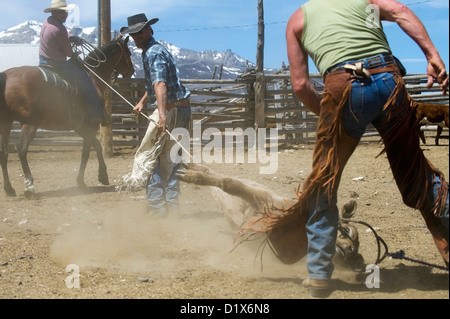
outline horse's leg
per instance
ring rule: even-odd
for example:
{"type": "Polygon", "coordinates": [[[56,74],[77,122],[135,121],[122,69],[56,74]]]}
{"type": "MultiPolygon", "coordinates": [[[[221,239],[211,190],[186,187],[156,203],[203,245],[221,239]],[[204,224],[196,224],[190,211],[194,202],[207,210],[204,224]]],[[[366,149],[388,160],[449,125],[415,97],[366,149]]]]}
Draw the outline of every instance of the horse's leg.
{"type": "Polygon", "coordinates": [[[21,162],[22,168],[24,175],[25,191],[25,195],[28,199],[34,197],[35,193],[34,179],[31,173],[28,162],[27,158],[28,150],[29,145],[33,139],[38,128],[30,125],[24,124],[22,127],[22,132],[19,141],[16,146],[19,158],[21,162]]]}
{"type": "Polygon", "coordinates": [[[106,165],[104,160],[102,147],[99,141],[94,137],[88,137],[84,136],[83,145],[82,158],[79,171],[77,178],[77,183],[78,187],[82,188],[86,188],[84,181],[84,177],[85,171],[89,157],[91,146],[93,147],[97,155],[99,166],[98,180],[104,185],[109,185],[109,180],[106,165]]]}
{"type": "Polygon", "coordinates": [[[109,185],[109,178],[108,176],[106,164],[104,160],[103,151],[102,147],[99,141],[94,137],[91,142],[94,149],[97,155],[99,167],[98,177],[98,181],[102,183],[104,185],[109,185]]]}
{"type": "Polygon", "coordinates": [[[7,168],[8,156],[8,146],[10,133],[12,122],[8,122],[2,120],[0,124],[0,163],[2,168],[4,184],[4,188],[5,192],[8,197],[13,197],[17,196],[15,191],[12,187],[9,176],[7,168]]]}
{"type": "Polygon", "coordinates": [[[86,138],[83,139],[83,144],[81,160],[80,166],[77,178],[77,186],[82,189],[86,189],[86,185],[84,181],[84,177],[85,171],[89,157],[91,146],[90,141],[86,138]]]}
{"type": "Polygon", "coordinates": [[[96,136],[98,130],[97,126],[84,125],[80,129],[76,130],[79,135],[83,138],[83,145],[82,158],[78,175],[77,180],[77,185],[81,188],[85,188],[86,186],[84,182],[84,175],[86,167],[90,152],[91,146],[93,147],[97,155],[98,160],[99,164],[99,169],[98,180],[104,185],[109,185],[109,182],[106,165],[104,160],[102,147],[96,136]]]}
{"type": "Polygon", "coordinates": [[[421,125],[420,124],[419,131],[419,136],[423,144],[426,144],[425,135],[424,136],[424,131],[420,129],[421,127],[425,125],[425,124],[421,125]]]}
{"type": "Polygon", "coordinates": [[[443,128],[440,124],[440,122],[437,126],[437,133],[435,139],[435,145],[439,145],[439,139],[443,130],[443,128]]]}

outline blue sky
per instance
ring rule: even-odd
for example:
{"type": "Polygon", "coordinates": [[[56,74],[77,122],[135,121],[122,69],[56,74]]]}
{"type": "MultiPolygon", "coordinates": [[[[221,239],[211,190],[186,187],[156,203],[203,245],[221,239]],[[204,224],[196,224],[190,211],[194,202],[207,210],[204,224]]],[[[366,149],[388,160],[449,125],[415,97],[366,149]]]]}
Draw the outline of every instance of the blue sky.
{"type": "MultiPolygon", "coordinates": [[[[225,50],[229,49],[252,62],[256,62],[257,20],[257,0],[135,0],[131,1],[111,0],[112,29],[127,25],[127,17],[139,13],[146,13],[148,18],[158,17],[160,21],[154,25],[155,39],[169,42],[178,47],[196,50],[225,50]]],[[[307,0],[264,0],[265,20],[265,67],[279,68],[284,60],[287,65],[286,45],[284,35],[285,25],[291,14],[307,0]]],[[[401,2],[408,5],[423,22],[449,70],[449,0],[401,0],[401,2]]],[[[402,60],[409,73],[425,73],[426,61],[422,52],[412,40],[404,34],[396,24],[382,23],[394,54],[402,60]]],[[[2,1],[2,10],[0,14],[0,31],[29,20],[44,21],[48,15],[42,11],[50,6],[51,0],[20,0],[16,1],[2,1]]],[[[67,3],[77,4],[80,9],[80,24],[84,27],[97,26],[97,0],[67,0],[67,3]]]]}

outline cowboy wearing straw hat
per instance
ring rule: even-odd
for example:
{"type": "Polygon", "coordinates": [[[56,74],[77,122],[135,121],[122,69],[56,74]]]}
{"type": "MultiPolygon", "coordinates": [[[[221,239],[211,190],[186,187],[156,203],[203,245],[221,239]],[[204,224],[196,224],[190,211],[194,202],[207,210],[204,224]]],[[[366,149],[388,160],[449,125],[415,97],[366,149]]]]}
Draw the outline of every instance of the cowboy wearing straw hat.
{"type": "Polygon", "coordinates": [[[65,0],[52,0],[51,3],[51,7],[44,10],[45,13],[48,13],[56,10],[69,11],[71,10],[76,6],[72,4],[67,5],[65,0]]]}
{"type": "Polygon", "coordinates": [[[170,156],[171,150],[176,142],[170,139],[170,135],[164,132],[170,132],[176,128],[189,128],[191,123],[191,113],[189,101],[190,91],[181,84],[178,69],[172,56],[168,50],[154,39],[152,25],[159,21],[158,17],[148,20],[145,14],[141,13],[128,18],[128,26],[121,28],[121,33],[129,33],[134,40],[137,47],[143,50],[142,54],[145,76],[146,92],[140,101],[133,109],[136,114],[140,113],[149,101],[156,106],[156,110],[152,113],[147,131],[134,159],[133,171],[123,177],[124,188],[129,189],[147,188],[147,199],[151,212],[164,215],[168,212],[177,211],[180,186],[180,181],[175,177],[179,164],[175,163],[170,156]]]}
{"type": "Polygon", "coordinates": [[[92,80],[86,72],[70,60],[66,59],[73,56],[71,41],[76,44],[80,43],[81,39],[70,35],[64,25],[68,16],[68,11],[72,10],[75,6],[71,4],[67,5],[66,1],[62,0],[52,0],[50,7],[43,11],[47,13],[51,13],[51,16],[47,18],[43,24],[40,35],[40,41],[39,56],[41,65],[49,65],[57,69],[59,74],[66,78],[71,80],[77,84],[80,90],[84,103],[88,109],[89,120],[93,125],[106,124],[106,119],[103,114],[104,111],[103,106],[92,80]]]}

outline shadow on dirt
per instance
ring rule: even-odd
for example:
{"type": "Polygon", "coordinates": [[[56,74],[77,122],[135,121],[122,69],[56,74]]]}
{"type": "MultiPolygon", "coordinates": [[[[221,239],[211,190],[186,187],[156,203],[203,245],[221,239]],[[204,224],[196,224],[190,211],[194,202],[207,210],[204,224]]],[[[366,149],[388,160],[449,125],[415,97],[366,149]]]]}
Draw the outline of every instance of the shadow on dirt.
{"type": "MultiPolygon", "coordinates": [[[[358,282],[349,282],[339,279],[332,280],[335,290],[346,291],[361,292],[368,291],[388,293],[398,293],[410,289],[425,291],[448,290],[449,286],[448,273],[444,273],[443,271],[438,271],[441,273],[433,273],[433,268],[425,266],[406,265],[401,263],[396,268],[390,269],[384,269],[380,267],[379,280],[380,278],[379,288],[368,288],[366,285],[366,280],[372,280],[368,277],[370,274],[361,273],[358,277],[358,282]]],[[[370,287],[373,282],[369,282],[370,287]]]]}
{"type": "Polygon", "coordinates": [[[92,194],[107,193],[111,193],[115,192],[115,185],[111,185],[107,186],[96,186],[88,187],[85,189],[81,189],[77,187],[71,187],[63,189],[44,191],[36,194],[36,199],[49,198],[67,197],[71,197],[87,195],[92,194]]]}

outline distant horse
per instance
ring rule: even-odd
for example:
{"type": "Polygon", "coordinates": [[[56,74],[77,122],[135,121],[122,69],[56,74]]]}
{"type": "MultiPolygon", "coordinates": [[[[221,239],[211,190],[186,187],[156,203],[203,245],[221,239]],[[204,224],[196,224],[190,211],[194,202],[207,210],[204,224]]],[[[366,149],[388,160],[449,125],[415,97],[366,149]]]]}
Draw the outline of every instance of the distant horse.
{"type": "MultiPolygon", "coordinates": [[[[10,182],[7,168],[8,154],[8,144],[13,121],[21,122],[21,135],[16,146],[24,174],[26,197],[33,197],[35,193],[34,180],[29,167],[27,159],[28,148],[35,135],[38,128],[50,130],[73,130],[83,138],[82,158],[77,178],[77,186],[85,189],[84,175],[91,147],[96,151],[99,164],[98,180],[104,185],[109,185],[109,180],[100,142],[95,138],[99,127],[90,123],[87,108],[80,95],[57,85],[54,77],[46,77],[44,72],[37,67],[29,66],[12,68],[0,73],[0,162],[2,169],[4,181],[4,189],[8,197],[15,197],[16,193],[10,182]]],[[[108,83],[112,78],[114,72],[116,77],[120,74],[125,78],[130,78],[134,72],[134,68],[130,58],[131,54],[127,45],[129,37],[125,39],[119,38],[100,48],[105,58],[98,65],[93,71],[108,83]]],[[[101,100],[104,101],[103,93],[107,86],[94,75],[90,74],[101,100]]],[[[85,57],[85,61],[92,59],[91,55],[85,57]]]]}
{"type": "MultiPolygon", "coordinates": [[[[413,102],[412,105],[416,112],[416,117],[420,127],[432,124],[437,124],[437,133],[435,139],[435,145],[439,145],[439,139],[444,127],[449,127],[449,105],[439,104],[433,103],[413,102]]],[[[419,135],[423,143],[426,144],[424,133],[421,129],[419,135]]]]}

